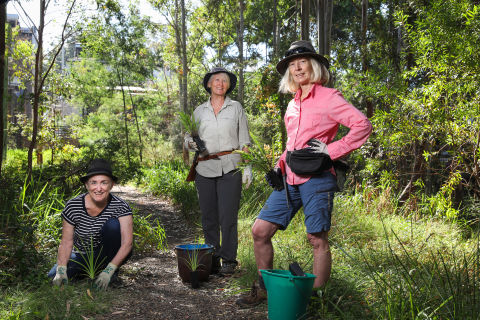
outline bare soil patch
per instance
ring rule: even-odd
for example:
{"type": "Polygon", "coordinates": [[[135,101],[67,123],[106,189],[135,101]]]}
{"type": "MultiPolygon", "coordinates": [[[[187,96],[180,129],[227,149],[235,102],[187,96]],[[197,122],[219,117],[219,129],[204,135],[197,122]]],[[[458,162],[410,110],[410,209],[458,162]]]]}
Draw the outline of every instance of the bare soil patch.
{"type": "Polygon", "coordinates": [[[112,288],[118,296],[111,308],[111,312],[95,319],[173,319],[177,320],[186,319],[267,319],[267,305],[263,304],[253,309],[240,309],[235,305],[235,301],[239,296],[229,285],[232,278],[213,275],[209,276],[209,281],[202,283],[200,289],[192,289],[189,283],[183,283],[178,275],[176,257],[174,251],[175,245],[188,243],[192,241],[197,230],[191,225],[187,223],[184,217],[169,204],[167,200],[145,194],[132,187],[126,186],[118,186],[112,191],[138,210],[138,214],[146,215],[150,214],[159,218],[166,232],[169,249],[165,252],[158,251],[148,255],[134,254],[130,260],[122,267],[119,275],[120,281],[112,288]]]}

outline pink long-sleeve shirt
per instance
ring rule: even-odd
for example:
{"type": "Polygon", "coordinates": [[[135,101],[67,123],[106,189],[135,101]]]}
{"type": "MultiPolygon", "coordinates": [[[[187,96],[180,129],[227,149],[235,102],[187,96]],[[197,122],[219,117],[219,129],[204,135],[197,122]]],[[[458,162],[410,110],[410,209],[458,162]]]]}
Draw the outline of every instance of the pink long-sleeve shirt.
{"type": "MultiPolygon", "coordinates": [[[[308,147],[307,143],[310,139],[315,138],[327,144],[328,151],[332,160],[338,159],[350,153],[365,143],[372,130],[372,125],[365,115],[345,100],[343,96],[338,90],[325,87],[319,84],[314,84],[309,93],[302,101],[300,98],[302,93],[300,88],[296,93],[295,97],[290,102],[287,108],[284,119],[287,132],[287,142],[286,149],[278,161],[285,161],[286,151],[291,151],[308,147]],[[339,140],[332,142],[336,135],[340,124],[350,129],[347,135],[339,140]]],[[[309,180],[311,176],[301,176],[293,173],[286,164],[287,183],[291,185],[296,185],[304,183],[309,180]]]]}

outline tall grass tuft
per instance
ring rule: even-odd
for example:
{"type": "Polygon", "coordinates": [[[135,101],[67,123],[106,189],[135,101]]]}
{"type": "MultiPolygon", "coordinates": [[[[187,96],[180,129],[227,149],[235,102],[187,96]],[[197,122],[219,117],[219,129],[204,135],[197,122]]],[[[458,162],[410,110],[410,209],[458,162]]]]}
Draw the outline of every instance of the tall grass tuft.
{"type": "Polygon", "coordinates": [[[82,258],[83,262],[75,260],[72,260],[76,263],[79,264],[83,272],[89,280],[93,281],[98,274],[100,273],[102,265],[103,265],[107,257],[103,257],[100,259],[101,255],[102,247],[96,256],[93,244],[93,237],[90,237],[89,245],[81,243],[82,248],[76,248],[82,258]]]}

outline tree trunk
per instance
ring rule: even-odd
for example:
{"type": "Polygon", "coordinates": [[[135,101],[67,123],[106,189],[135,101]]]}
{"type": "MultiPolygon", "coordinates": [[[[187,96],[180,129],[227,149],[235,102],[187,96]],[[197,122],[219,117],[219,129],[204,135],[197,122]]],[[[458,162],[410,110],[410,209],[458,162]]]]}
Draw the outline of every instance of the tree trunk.
{"type": "Polygon", "coordinates": [[[34,93],[32,111],[33,115],[32,130],[32,136],[28,151],[27,160],[27,165],[28,175],[27,179],[30,180],[33,167],[33,151],[35,147],[37,138],[38,128],[38,114],[40,99],[41,89],[40,76],[41,78],[42,67],[43,35],[44,28],[45,22],[45,15],[46,5],[45,0],[40,0],[40,21],[38,31],[38,45],[35,57],[34,85],[34,93]]]}
{"type": "MultiPolygon", "coordinates": [[[[362,0],[362,8],[361,27],[361,31],[362,35],[361,36],[362,42],[361,46],[362,64],[362,70],[365,78],[367,77],[368,67],[368,61],[367,40],[368,18],[368,0],[362,0]]],[[[365,99],[366,116],[371,119],[374,113],[374,106],[372,102],[370,97],[366,96],[365,99]]]]}
{"type": "MultiPolygon", "coordinates": [[[[184,85],[183,78],[186,71],[184,68],[184,62],[183,55],[184,57],[183,35],[184,27],[183,23],[184,9],[184,0],[175,0],[174,21],[173,25],[175,33],[176,44],[175,48],[179,61],[178,81],[179,85],[179,111],[186,111],[186,98],[184,90],[184,85]]],[[[182,155],[184,163],[187,164],[189,163],[189,154],[187,149],[182,146],[182,155]]],[[[186,44],[185,49],[186,51],[186,44]]]]}
{"type": "Polygon", "coordinates": [[[317,31],[318,29],[317,38],[317,42],[320,54],[330,56],[331,38],[332,19],[333,13],[333,0],[317,0],[317,31]]]}
{"type": "Polygon", "coordinates": [[[332,27],[333,11],[333,0],[327,0],[327,4],[326,9],[327,7],[326,16],[326,23],[325,30],[326,34],[325,37],[326,41],[325,46],[325,52],[324,54],[329,56],[330,55],[331,45],[331,31],[332,27]]]}
{"type": "Polygon", "coordinates": [[[138,119],[136,111],[136,107],[134,103],[133,97],[130,91],[129,90],[129,94],[132,106],[132,109],[136,125],[137,133],[139,140],[139,144],[140,144],[139,148],[140,148],[139,152],[140,162],[141,164],[143,161],[143,147],[142,136],[140,131],[138,119]]]}
{"type": "Polygon", "coordinates": [[[279,54],[279,33],[278,12],[278,0],[273,0],[273,33],[272,44],[273,52],[271,61],[273,61],[279,54]]]}
{"type": "Polygon", "coordinates": [[[5,38],[6,12],[7,1],[1,1],[0,4],[0,178],[2,173],[2,165],[4,157],[6,154],[6,146],[5,142],[6,138],[6,112],[7,108],[6,101],[6,88],[7,84],[5,80],[5,76],[7,68],[6,64],[5,53],[5,46],[6,40],[5,38]]]}
{"type": "Polygon", "coordinates": [[[129,144],[129,138],[128,121],[127,114],[126,101],[124,87],[123,78],[121,75],[119,70],[117,69],[116,71],[119,82],[121,88],[123,105],[124,115],[124,127],[126,139],[126,145],[127,157],[129,165],[129,168],[131,168],[131,162],[129,144]]]}
{"type": "Polygon", "coordinates": [[[326,51],[325,44],[326,37],[325,26],[325,4],[326,0],[317,0],[317,42],[319,53],[320,54],[324,55],[326,51]]]}
{"type": "Polygon", "coordinates": [[[309,21],[310,1],[311,0],[301,0],[301,39],[304,40],[309,40],[309,25],[310,25],[309,21]]]}
{"type": "Polygon", "coordinates": [[[243,54],[244,50],[243,46],[244,38],[243,36],[244,32],[244,13],[245,7],[244,0],[239,0],[239,19],[237,31],[237,45],[239,53],[238,60],[238,73],[239,77],[238,86],[238,92],[237,99],[243,106],[244,102],[244,56],[243,54]]]}
{"type": "Polygon", "coordinates": [[[44,82],[55,63],[55,61],[62,49],[66,39],[65,31],[68,25],[68,21],[73,11],[76,1],[76,0],[71,1],[69,10],[64,21],[60,44],[58,45],[54,54],[44,74],[43,73],[43,33],[45,25],[46,0],[40,0],[40,21],[38,29],[38,41],[35,58],[34,84],[32,114],[33,112],[32,138],[29,147],[27,159],[27,180],[30,180],[33,167],[32,160],[33,162],[33,149],[35,148],[38,130],[38,113],[40,101],[40,97],[43,89],[44,82]]]}
{"type": "Polygon", "coordinates": [[[182,43],[181,42],[182,62],[182,93],[183,103],[182,107],[184,112],[188,112],[188,97],[187,84],[188,72],[187,57],[186,34],[186,21],[185,4],[184,0],[180,0],[181,10],[181,35],[182,35],[181,39],[182,43]]]}

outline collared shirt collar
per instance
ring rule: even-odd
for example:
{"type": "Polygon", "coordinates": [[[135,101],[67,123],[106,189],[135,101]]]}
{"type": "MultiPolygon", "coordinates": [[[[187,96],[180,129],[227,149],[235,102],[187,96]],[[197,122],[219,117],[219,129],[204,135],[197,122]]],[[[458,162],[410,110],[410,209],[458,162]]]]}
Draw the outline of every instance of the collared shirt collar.
{"type": "MultiPolygon", "coordinates": [[[[229,105],[231,102],[231,98],[228,96],[226,96],[224,100],[224,102],[222,106],[222,108],[225,106],[229,105]]],[[[204,104],[204,108],[212,108],[211,102],[210,98],[208,99],[206,104],[204,104]]]]}
{"type": "MultiPolygon", "coordinates": [[[[305,98],[304,99],[304,100],[310,97],[313,98],[315,97],[315,92],[317,87],[322,87],[322,85],[317,83],[314,83],[311,88],[309,92],[305,98]]],[[[301,88],[297,90],[295,94],[295,98],[294,98],[296,103],[299,104],[302,93],[302,92],[301,88]]]]}

